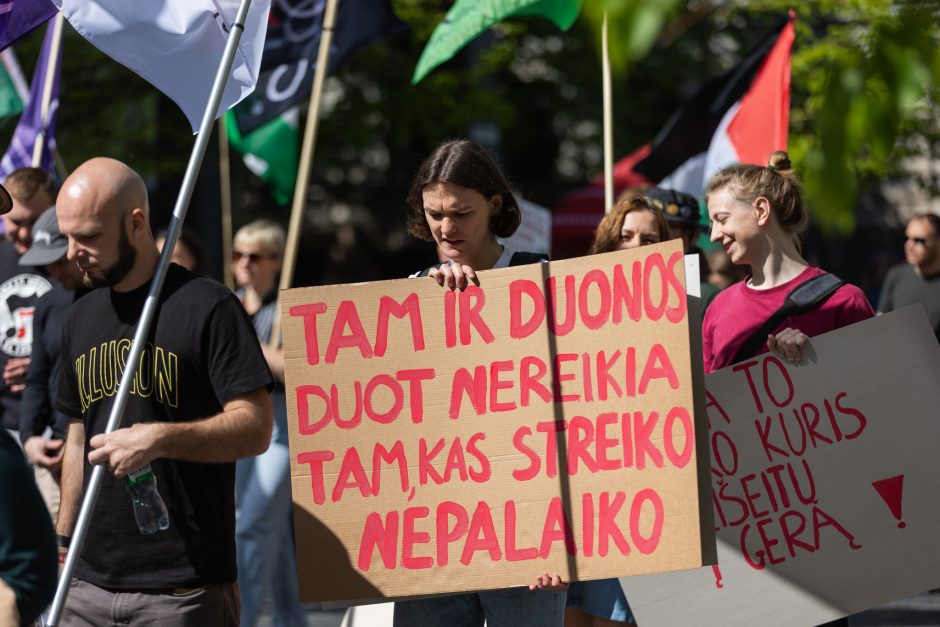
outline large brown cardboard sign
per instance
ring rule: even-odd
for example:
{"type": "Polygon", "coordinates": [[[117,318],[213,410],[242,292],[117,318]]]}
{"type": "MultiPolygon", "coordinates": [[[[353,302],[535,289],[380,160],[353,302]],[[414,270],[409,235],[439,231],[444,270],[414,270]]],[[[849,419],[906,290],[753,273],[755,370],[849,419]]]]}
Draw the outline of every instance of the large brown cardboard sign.
{"type": "Polygon", "coordinates": [[[802,363],[794,365],[767,354],[706,376],[715,523],[718,540],[718,566],[691,571],[620,580],[642,627],[697,625],[814,625],[940,586],[940,551],[936,550],[940,502],[940,347],[922,308],[918,305],[813,338],[802,363]]]}
{"type": "Polygon", "coordinates": [[[302,599],[310,601],[386,597],[496,588],[531,583],[539,572],[558,572],[568,579],[588,579],[698,567],[713,550],[702,537],[699,481],[707,471],[698,454],[694,414],[682,248],[674,242],[632,251],[479,273],[481,284],[456,293],[427,278],[288,290],[281,298],[299,583],[302,599]]]}

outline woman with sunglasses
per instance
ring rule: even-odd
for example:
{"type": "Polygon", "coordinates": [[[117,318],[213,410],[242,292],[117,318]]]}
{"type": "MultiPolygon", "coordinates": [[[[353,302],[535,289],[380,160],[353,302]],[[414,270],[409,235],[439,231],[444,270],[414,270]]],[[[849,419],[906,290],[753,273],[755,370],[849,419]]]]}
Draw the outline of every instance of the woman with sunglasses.
{"type": "MultiPolygon", "coordinates": [[[[452,289],[463,289],[471,282],[478,281],[476,271],[531,263],[546,259],[544,255],[515,251],[496,239],[511,237],[521,222],[521,212],[507,180],[485,149],[468,139],[443,143],[421,164],[407,199],[410,206],[409,232],[420,239],[435,242],[445,262],[411,276],[430,276],[442,286],[452,289]]],[[[484,619],[489,627],[563,627],[566,586],[557,574],[541,573],[535,575],[528,586],[455,594],[395,603],[395,627],[441,627],[445,626],[482,627],[484,619]]]]}
{"type": "Polygon", "coordinates": [[[238,510],[236,525],[236,549],[241,606],[241,626],[253,626],[259,618],[267,591],[272,595],[273,624],[279,626],[306,625],[305,613],[298,600],[294,547],[291,518],[292,510],[289,480],[290,458],[288,446],[283,351],[269,347],[272,328],[277,311],[278,277],[281,269],[285,238],[283,227],[269,220],[257,220],[240,228],[234,236],[232,264],[234,278],[238,287],[236,293],[251,318],[265,356],[276,382],[272,397],[274,412],[274,426],[270,445],[266,452],[258,456],[239,460],[236,465],[236,499],[238,510]]]}

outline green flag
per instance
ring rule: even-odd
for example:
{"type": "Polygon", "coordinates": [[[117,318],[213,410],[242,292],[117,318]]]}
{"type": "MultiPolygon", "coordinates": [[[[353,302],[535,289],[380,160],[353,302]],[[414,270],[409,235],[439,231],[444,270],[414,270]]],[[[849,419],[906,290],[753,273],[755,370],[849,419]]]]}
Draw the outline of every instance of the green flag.
{"type": "Polygon", "coordinates": [[[17,91],[11,77],[6,68],[4,63],[0,63],[0,118],[4,118],[21,114],[24,108],[24,104],[17,91]]]}
{"type": "Polygon", "coordinates": [[[233,110],[226,112],[226,122],[230,144],[242,154],[245,164],[251,171],[270,185],[272,194],[278,203],[286,206],[291,200],[296,182],[299,157],[298,107],[294,107],[275,119],[261,126],[244,136],[239,131],[233,110]]]}
{"type": "Polygon", "coordinates": [[[567,30],[575,21],[580,10],[580,0],[457,0],[450,10],[441,24],[435,29],[418,62],[411,83],[416,84],[433,69],[451,58],[462,48],[483,31],[498,22],[511,17],[523,17],[540,16],[550,20],[562,30],[567,30]]]}

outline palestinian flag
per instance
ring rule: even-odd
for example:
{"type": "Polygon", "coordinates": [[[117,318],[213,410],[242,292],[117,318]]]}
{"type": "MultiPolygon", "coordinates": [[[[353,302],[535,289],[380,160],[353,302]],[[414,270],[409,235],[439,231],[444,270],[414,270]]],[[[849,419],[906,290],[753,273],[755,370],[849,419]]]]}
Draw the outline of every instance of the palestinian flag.
{"type": "Polygon", "coordinates": [[[682,191],[700,198],[709,179],[722,168],[737,163],[766,164],[770,153],[787,147],[790,95],[790,62],[794,33],[793,14],[775,37],[771,37],[736,66],[707,83],[675,113],[653,142],[649,155],[634,165],[633,171],[662,187],[682,191]]]}

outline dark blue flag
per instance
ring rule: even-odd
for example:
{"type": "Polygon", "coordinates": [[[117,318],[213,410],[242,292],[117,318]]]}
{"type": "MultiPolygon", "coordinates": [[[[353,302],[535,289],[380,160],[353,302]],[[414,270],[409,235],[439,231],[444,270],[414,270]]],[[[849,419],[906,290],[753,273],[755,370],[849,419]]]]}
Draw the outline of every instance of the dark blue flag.
{"type": "MultiPolygon", "coordinates": [[[[255,91],[234,109],[238,127],[245,134],[280,115],[309,96],[313,78],[327,0],[283,0],[272,4],[262,60],[262,70],[255,91]]],[[[388,0],[339,0],[330,54],[329,72],[334,72],[356,51],[382,37],[407,28],[395,15],[388,0]]]]}

